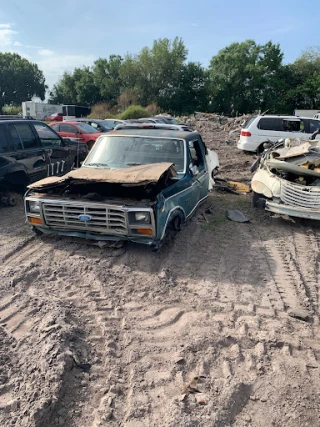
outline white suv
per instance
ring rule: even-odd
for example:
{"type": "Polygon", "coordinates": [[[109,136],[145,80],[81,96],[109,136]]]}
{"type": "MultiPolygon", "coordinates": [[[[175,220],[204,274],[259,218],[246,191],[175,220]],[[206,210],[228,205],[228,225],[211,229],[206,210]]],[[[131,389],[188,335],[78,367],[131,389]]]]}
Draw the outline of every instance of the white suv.
{"type": "Polygon", "coordinates": [[[316,130],[320,128],[320,120],[312,118],[307,118],[295,116],[275,115],[254,116],[246,122],[240,133],[240,139],[237,144],[237,147],[242,150],[246,151],[259,153],[263,151],[263,143],[270,141],[275,142],[282,138],[301,138],[308,139],[316,130]]]}

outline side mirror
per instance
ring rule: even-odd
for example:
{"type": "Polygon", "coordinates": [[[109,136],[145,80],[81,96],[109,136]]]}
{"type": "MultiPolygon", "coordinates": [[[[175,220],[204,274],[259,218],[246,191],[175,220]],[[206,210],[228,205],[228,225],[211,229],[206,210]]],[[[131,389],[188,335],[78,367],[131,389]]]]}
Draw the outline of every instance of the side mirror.
{"type": "Polygon", "coordinates": [[[189,167],[191,175],[194,176],[198,175],[199,174],[199,170],[197,166],[194,166],[190,165],[189,167]]]}
{"type": "Polygon", "coordinates": [[[62,141],[61,145],[64,146],[69,145],[71,142],[70,138],[63,138],[62,141]]]}

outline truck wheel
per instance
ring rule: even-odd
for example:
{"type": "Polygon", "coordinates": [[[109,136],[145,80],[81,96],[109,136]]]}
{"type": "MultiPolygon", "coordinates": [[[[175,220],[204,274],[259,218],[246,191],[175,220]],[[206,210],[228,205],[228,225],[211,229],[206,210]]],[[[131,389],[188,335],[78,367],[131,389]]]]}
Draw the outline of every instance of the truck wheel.
{"type": "Polygon", "coordinates": [[[32,227],[32,231],[38,236],[42,236],[43,234],[43,232],[35,227],[32,227]]]}
{"type": "Polygon", "coordinates": [[[264,209],[265,207],[266,200],[265,199],[263,196],[253,191],[252,200],[252,206],[255,208],[260,209],[264,209]]]}
{"type": "Polygon", "coordinates": [[[12,207],[16,206],[17,202],[18,201],[15,193],[9,193],[7,197],[7,202],[8,206],[12,207]]]}

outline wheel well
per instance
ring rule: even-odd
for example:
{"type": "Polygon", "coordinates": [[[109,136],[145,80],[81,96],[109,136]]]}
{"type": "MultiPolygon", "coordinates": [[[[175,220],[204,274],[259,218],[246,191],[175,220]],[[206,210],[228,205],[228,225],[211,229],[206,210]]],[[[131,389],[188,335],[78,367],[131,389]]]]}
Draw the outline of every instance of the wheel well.
{"type": "MultiPolygon", "coordinates": [[[[181,223],[185,221],[185,215],[182,209],[181,208],[177,208],[169,214],[168,220],[166,226],[166,230],[168,227],[172,227],[173,224],[177,218],[179,218],[181,222],[181,223]]],[[[173,227],[173,228],[177,229],[174,227],[173,227]]]]}

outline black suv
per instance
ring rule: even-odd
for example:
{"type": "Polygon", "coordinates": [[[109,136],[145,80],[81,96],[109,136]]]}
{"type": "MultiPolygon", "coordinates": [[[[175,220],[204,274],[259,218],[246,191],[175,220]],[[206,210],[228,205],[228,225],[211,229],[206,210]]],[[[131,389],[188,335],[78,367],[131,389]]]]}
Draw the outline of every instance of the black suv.
{"type": "Polygon", "coordinates": [[[49,176],[58,175],[63,175],[75,167],[79,166],[81,161],[83,161],[87,154],[87,148],[86,144],[67,138],[63,138],[52,129],[44,123],[40,121],[20,118],[14,119],[1,119],[0,120],[0,204],[13,206],[15,203],[15,198],[12,192],[23,192],[28,184],[49,176]]]}

